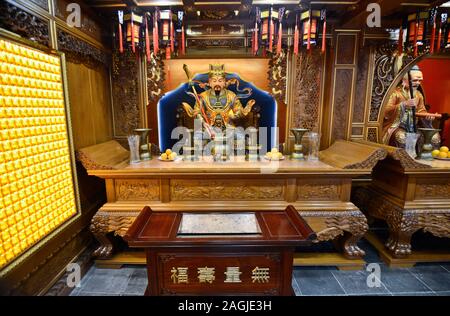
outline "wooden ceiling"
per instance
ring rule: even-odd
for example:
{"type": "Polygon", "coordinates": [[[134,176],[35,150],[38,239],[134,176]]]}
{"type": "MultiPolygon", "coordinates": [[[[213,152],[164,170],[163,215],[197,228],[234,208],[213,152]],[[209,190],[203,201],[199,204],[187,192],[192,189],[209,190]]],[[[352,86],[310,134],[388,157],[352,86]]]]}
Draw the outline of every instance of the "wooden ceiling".
{"type": "Polygon", "coordinates": [[[266,0],[227,0],[223,1],[207,0],[84,0],[88,5],[103,15],[112,16],[116,14],[117,10],[123,10],[127,8],[132,8],[143,11],[153,11],[156,6],[161,9],[170,8],[175,11],[185,11],[187,22],[216,23],[252,23],[254,19],[254,14],[256,6],[262,9],[268,8],[271,2],[274,8],[285,7],[288,21],[292,22],[295,18],[294,12],[304,10],[310,7],[314,9],[327,9],[327,20],[341,27],[358,28],[364,26],[368,15],[367,8],[368,3],[378,3],[381,9],[382,27],[390,27],[399,24],[404,16],[410,13],[438,6],[448,1],[444,0],[350,0],[277,0],[270,1],[266,0]]]}

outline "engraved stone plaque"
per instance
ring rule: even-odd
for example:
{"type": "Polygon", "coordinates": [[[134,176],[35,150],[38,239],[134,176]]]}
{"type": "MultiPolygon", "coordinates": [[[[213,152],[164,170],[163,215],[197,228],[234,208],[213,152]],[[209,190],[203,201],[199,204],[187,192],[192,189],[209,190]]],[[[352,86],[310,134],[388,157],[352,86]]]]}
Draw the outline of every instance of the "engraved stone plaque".
{"type": "Polygon", "coordinates": [[[261,232],[259,225],[256,218],[255,213],[203,213],[199,214],[187,213],[183,213],[179,230],[177,235],[217,235],[230,234],[235,235],[260,234],[261,232]]]}

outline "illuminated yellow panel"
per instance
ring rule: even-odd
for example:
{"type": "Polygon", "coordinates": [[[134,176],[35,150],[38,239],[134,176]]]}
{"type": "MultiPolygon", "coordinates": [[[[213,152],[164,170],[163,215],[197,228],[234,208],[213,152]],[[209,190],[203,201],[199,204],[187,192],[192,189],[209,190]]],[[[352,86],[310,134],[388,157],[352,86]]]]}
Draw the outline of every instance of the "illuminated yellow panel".
{"type": "Polygon", "coordinates": [[[71,169],[66,125],[61,71],[59,58],[7,41],[0,39],[0,191],[0,270],[76,214],[75,196],[71,169]]]}

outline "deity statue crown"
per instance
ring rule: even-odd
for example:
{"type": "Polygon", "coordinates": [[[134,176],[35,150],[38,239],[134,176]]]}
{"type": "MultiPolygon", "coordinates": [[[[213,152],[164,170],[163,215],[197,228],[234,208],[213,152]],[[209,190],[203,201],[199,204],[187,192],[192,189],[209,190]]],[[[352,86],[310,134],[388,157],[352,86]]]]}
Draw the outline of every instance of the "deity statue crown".
{"type": "Polygon", "coordinates": [[[225,74],[224,64],[221,65],[217,64],[210,64],[209,67],[209,77],[218,76],[225,77],[226,73],[225,74]]]}

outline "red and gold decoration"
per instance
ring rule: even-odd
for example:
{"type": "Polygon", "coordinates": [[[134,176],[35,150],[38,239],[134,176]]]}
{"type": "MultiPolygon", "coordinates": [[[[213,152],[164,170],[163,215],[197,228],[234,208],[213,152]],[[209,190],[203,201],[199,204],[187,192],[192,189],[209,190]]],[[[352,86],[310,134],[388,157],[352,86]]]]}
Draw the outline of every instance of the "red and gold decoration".
{"type": "Polygon", "coordinates": [[[127,43],[130,43],[133,52],[136,52],[136,47],[140,47],[140,28],[143,22],[143,17],[134,13],[135,12],[131,12],[131,13],[124,16],[124,20],[127,24],[127,34],[126,39],[127,43]]]}
{"type": "Polygon", "coordinates": [[[285,8],[283,7],[279,9],[278,14],[278,18],[279,22],[278,26],[277,45],[277,51],[276,49],[277,54],[279,54],[281,53],[282,43],[282,21],[284,16],[285,10],[285,8]]]}
{"type": "Polygon", "coordinates": [[[319,20],[321,16],[321,10],[309,10],[304,12],[300,16],[300,21],[302,25],[302,45],[306,45],[308,51],[311,49],[311,45],[317,45],[318,40],[319,28],[319,20]]]}
{"type": "Polygon", "coordinates": [[[160,19],[162,23],[162,41],[166,47],[165,52],[166,50],[166,59],[170,59],[172,54],[175,50],[175,39],[174,20],[177,21],[177,16],[173,14],[171,10],[164,10],[160,12],[160,19]]]}
{"type": "Polygon", "coordinates": [[[273,51],[273,45],[275,30],[275,24],[274,20],[278,20],[278,11],[277,11],[272,8],[270,8],[270,9],[262,11],[261,14],[261,39],[262,43],[264,46],[264,48],[271,52],[273,51]]]}
{"type": "Polygon", "coordinates": [[[1,66],[0,87],[0,256],[0,270],[53,232],[77,213],[77,211],[67,128],[60,59],[55,56],[4,40],[0,39],[0,62],[1,66]]]}
{"type": "Polygon", "coordinates": [[[424,12],[417,12],[419,13],[410,14],[407,19],[408,23],[407,36],[407,41],[411,47],[412,45],[414,57],[418,56],[419,47],[423,48],[425,40],[427,29],[427,21],[429,18],[429,12],[422,11],[424,12]]]}

